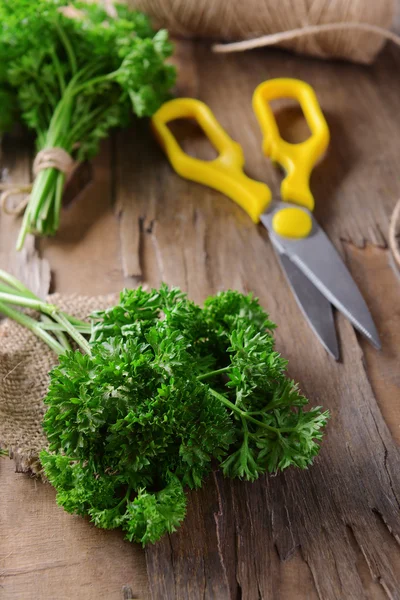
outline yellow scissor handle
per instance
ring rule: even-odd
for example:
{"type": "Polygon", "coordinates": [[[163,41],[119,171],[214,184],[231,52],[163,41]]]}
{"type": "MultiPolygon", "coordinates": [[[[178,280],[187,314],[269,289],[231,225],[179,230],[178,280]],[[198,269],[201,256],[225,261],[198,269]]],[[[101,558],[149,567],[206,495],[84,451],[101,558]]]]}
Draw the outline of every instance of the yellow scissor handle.
{"type": "Polygon", "coordinates": [[[277,78],[261,83],[256,89],[253,96],[253,108],[260,125],[263,135],[263,150],[266,155],[283,167],[287,174],[281,185],[281,196],[283,200],[294,202],[313,211],[314,205],[314,199],[309,186],[309,180],[313,168],[325,151],[329,142],[329,129],[315,94],[311,86],[300,80],[288,78],[277,78]],[[290,143],[281,138],[278,126],[269,102],[280,98],[293,98],[299,102],[308,125],[311,131],[311,136],[303,142],[296,144],[290,143]]]}
{"type": "Polygon", "coordinates": [[[218,122],[209,107],[199,100],[188,98],[178,98],[164,103],[152,118],[152,127],[171,164],[177,173],[185,178],[211,187],[223,193],[239,204],[256,223],[271,201],[271,192],[267,185],[249,178],[243,173],[244,157],[241,146],[230,137],[218,122]],[[215,160],[205,161],[190,156],[184,152],[167,124],[176,119],[195,119],[219,154],[215,160]]]}

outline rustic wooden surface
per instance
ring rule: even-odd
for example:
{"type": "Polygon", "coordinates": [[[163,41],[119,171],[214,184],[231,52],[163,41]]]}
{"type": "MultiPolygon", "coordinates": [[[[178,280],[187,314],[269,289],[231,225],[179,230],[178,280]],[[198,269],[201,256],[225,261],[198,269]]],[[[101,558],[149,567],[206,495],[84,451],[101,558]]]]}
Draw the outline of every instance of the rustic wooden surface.
{"type": "MultiPolygon", "coordinates": [[[[348,263],[369,304],[384,345],[380,354],[365,343],[341,316],[337,316],[343,361],[337,364],[326,355],[303,320],[288,290],[264,230],[255,227],[241,210],[220,194],[176,177],[143,124],[108,141],[94,164],[94,182],[65,210],[58,237],[31,245],[28,254],[16,258],[12,251],[18,223],[0,215],[0,266],[29,274],[43,292],[46,288],[50,263],[53,288],[60,292],[105,293],[142,281],[154,286],[163,281],[183,287],[196,302],[219,289],[231,287],[256,293],[277,323],[277,347],[290,359],[290,372],[314,404],[321,404],[333,413],[320,456],[308,472],[292,471],[251,484],[226,481],[214,472],[201,491],[190,494],[189,513],[182,528],[145,552],[123,541],[119,532],[100,532],[82,519],[68,515],[54,505],[54,490],[13,471],[12,463],[0,462],[0,599],[32,600],[113,599],[126,598],[233,600],[240,599],[324,600],[400,598],[400,484],[398,444],[400,440],[400,282],[390,267],[386,241],[389,214],[400,193],[400,122],[398,118],[400,83],[392,76],[400,69],[400,52],[389,47],[372,67],[316,61],[273,50],[214,57],[204,45],[185,42],[178,45],[176,60],[180,68],[179,94],[195,96],[207,102],[230,134],[244,146],[248,173],[279,190],[279,175],[260,152],[260,134],[251,107],[251,94],[257,83],[274,76],[302,77],[315,87],[333,134],[329,154],[313,174],[312,185],[317,201],[316,216],[348,263]]],[[[30,152],[21,141],[4,145],[2,162],[13,178],[27,177],[30,152]]],[[[306,133],[295,109],[283,106],[278,120],[290,139],[298,139],[306,133]]],[[[179,129],[184,148],[197,156],[212,157],[209,147],[188,127],[179,129]]]]}

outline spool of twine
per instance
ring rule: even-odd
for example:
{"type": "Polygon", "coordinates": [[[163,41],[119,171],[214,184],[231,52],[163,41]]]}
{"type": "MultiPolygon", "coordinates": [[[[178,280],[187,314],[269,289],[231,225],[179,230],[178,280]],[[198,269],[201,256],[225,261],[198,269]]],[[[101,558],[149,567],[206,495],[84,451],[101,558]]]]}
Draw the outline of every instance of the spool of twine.
{"type": "MultiPolygon", "coordinates": [[[[54,168],[64,173],[68,177],[72,172],[75,166],[75,162],[68,152],[64,149],[60,147],[46,148],[40,151],[36,156],[33,165],[33,174],[35,178],[41,171],[50,168],[54,168]]],[[[1,201],[2,210],[7,214],[17,216],[21,215],[24,211],[29,201],[29,195],[32,190],[33,184],[5,183],[0,183],[1,201]],[[22,195],[24,195],[23,199],[15,205],[10,204],[11,197],[22,195]]]]}
{"type": "Polygon", "coordinates": [[[227,44],[215,46],[215,50],[220,51],[243,50],[259,46],[277,44],[301,53],[325,58],[336,57],[362,63],[371,63],[384,43],[385,38],[392,35],[388,30],[393,24],[396,0],[179,0],[128,0],[131,7],[142,10],[153,18],[156,25],[168,28],[171,33],[186,37],[204,37],[223,41],[244,40],[239,44],[227,44]]]}

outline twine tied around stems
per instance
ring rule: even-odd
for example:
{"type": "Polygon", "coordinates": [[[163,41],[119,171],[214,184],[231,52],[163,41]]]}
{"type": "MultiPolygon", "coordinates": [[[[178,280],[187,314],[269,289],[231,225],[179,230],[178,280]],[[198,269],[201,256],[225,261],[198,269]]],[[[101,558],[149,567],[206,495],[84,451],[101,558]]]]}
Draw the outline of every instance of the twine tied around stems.
{"type": "MultiPolygon", "coordinates": [[[[9,215],[20,216],[24,211],[29,201],[29,195],[32,190],[33,184],[19,183],[0,183],[1,201],[1,207],[4,213],[9,215]],[[10,206],[9,200],[11,197],[25,193],[25,197],[15,206],[10,206]]],[[[55,147],[51,148],[46,148],[40,151],[36,156],[33,165],[33,173],[35,178],[40,171],[50,168],[54,168],[65,174],[67,178],[72,172],[75,166],[75,162],[71,155],[64,149],[60,147],[55,147]]]]}

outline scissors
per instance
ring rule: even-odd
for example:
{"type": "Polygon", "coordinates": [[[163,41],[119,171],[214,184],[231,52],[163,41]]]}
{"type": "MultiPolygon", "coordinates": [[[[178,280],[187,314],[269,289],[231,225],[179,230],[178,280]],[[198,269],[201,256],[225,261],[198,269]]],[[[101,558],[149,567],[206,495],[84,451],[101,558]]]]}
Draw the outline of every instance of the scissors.
{"type": "Polygon", "coordinates": [[[312,87],[303,81],[289,78],[278,78],[263,82],[254,90],[253,107],[263,135],[262,149],[265,155],[284,169],[285,175],[280,188],[281,200],[273,200],[268,185],[249,178],[244,172],[244,156],[241,146],[231,138],[218,122],[209,107],[198,99],[180,98],[166,102],[152,117],[152,128],[175,171],[182,177],[211,187],[223,193],[240,205],[256,224],[261,222],[268,231],[270,240],[289,284],[300,308],[312,329],[328,353],[338,360],[339,351],[333,316],[332,305],[342,313],[378,350],[381,346],[378,334],[366,303],[348,270],[332,243],[313,217],[314,199],[310,189],[309,181],[312,170],[326,150],[329,142],[329,129],[312,87]],[[280,98],[290,98],[298,100],[312,135],[301,143],[293,144],[283,140],[269,102],[280,98]],[[195,119],[219,154],[215,160],[205,161],[190,156],[184,152],[167,124],[178,119],[195,119]]]}

